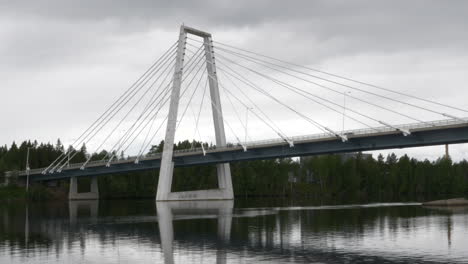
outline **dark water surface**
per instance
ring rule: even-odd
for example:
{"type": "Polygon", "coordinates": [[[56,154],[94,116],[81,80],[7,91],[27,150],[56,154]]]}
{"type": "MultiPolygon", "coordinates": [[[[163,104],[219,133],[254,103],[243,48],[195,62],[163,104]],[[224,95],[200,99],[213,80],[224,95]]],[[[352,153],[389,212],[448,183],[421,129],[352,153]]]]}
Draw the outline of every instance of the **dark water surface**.
{"type": "Polygon", "coordinates": [[[468,208],[425,208],[417,204],[402,203],[335,206],[307,206],[306,202],[300,206],[282,201],[267,200],[251,201],[227,201],[175,203],[156,203],[152,200],[116,201],[85,201],[65,203],[1,203],[0,208],[0,263],[195,263],[417,263],[468,263],[468,208]]]}

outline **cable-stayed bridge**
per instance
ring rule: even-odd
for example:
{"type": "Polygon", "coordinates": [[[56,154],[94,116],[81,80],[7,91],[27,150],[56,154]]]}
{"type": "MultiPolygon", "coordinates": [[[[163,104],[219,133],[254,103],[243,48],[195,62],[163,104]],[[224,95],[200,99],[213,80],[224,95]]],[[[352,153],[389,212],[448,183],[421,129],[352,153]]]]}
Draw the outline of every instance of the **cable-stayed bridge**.
{"type": "Polygon", "coordinates": [[[229,162],[335,153],[424,146],[468,142],[468,119],[463,118],[468,110],[331,73],[278,59],[222,43],[213,41],[211,34],[182,25],[179,38],[168,50],[151,65],[148,70],[113,103],[48,167],[21,172],[19,176],[25,176],[31,181],[37,181],[71,178],[70,199],[97,198],[97,175],[159,169],[157,200],[233,199],[233,194],[229,162]],[[172,176],[174,167],[216,164],[219,189],[171,193],[172,176]],[[95,161],[91,154],[82,162],[72,163],[84,143],[96,153],[108,149],[103,158],[95,161]],[[76,177],[92,176],[92,194],[77,194],[76,189],[76,177]],[[188,134],[194,141],[187,149],[174,151],[176,132],[188,134]],[[160,154],[151,147],[163,138],[165,143],[160,154]],[[214,135],[208,138],[216,144],[197,144],[195,140],[206,143],[209,131],[214,131],[214,135]],[[119,153],[134,152],[133,157],[119,158],[119,153]],[[273,139],[251,138],[258,135],[273,139]]]}

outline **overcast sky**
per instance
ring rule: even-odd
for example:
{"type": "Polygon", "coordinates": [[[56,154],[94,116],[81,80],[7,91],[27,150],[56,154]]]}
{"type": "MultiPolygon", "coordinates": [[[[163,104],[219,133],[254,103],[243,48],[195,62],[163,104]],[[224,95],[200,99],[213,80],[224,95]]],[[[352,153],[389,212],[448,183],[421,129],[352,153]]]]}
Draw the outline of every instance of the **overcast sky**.
{"type": "MultiPolygon", "coordinates": [[[[60,0],[12,1],[0,0],[0,102],[1,144],[30,139],[54,142],[60,137],[65,143],[70,143],[146,70],[150,64],[177,40],[179,27],[183,23],[212,33],[215,41],[301,64],[463,108],[468,109],[466,84],[468,67],[467,1],[309,1],[227,1],[223,0],[203,1],[127,1],[117,0],[97,1],[93,0],[71,1],[60,0]]],[[[252,97],[292,136],[319,132],[305,126],[299,118],[287,114],[271,101],[252,92],[252,97]]],[[[318,107],[312,108],[311,104],[272,88],[276,95],[336,131],[342,127],[342,118],[318,107]]],[[[399,155],[406,153],[418,158],[435,159],[443,154],[443,146],[396,150],[399,155]]],[[[251,139],[271,138],[273,134],[251,118],[249,135],[251,139]]],[[[348,106],[368,112],[382,119],[399,123],[409,123],[363,106],[349,98],[348,106]]],[[[234,114],[222,97],[226,118],[242,138],[246,137],[234,114]]],[[[451,147],[452,157],[456,160],[467,158],[468,145],[455,145],[451,147]]],[[[435,120],[443,118],[411,109],[399,109],[424,120],[435,120]]],[[[193,126],[189,121],[187,131],[179,133],[179,139],[192,137],[193,126]]],[[[206,141],[213,140],[206,127],[201,138],[206,141]]],[[[208,127],[210,113],[206,112],[206,119],[200,125],[208,127]]],[[[240,117],[245,118],[246,109],[239,107],[240,117]]],[[[235,136],[226,128],[229,140],[234,141],[235,136]]],[[[331,100],[342,103],[343,97],[330,97],[331,100]]],[[[464,118],[463,112],[450,112],[464,118]]],[[[390,108],[397,109],[395,105],[387,102],[390,108]]]]}

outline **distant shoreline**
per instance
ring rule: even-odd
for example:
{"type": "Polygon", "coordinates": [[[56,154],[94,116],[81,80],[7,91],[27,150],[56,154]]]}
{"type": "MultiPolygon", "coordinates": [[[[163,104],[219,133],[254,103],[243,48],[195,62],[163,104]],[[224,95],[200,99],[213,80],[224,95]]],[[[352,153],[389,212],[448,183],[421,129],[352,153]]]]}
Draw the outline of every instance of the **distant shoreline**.
{"type": "Polygon", "coordinates": [[[454,198],[452,199],[438,200],[426,202],[421,205],[425,206],[468,206],[468,200],[464,198],[454,198]]]}

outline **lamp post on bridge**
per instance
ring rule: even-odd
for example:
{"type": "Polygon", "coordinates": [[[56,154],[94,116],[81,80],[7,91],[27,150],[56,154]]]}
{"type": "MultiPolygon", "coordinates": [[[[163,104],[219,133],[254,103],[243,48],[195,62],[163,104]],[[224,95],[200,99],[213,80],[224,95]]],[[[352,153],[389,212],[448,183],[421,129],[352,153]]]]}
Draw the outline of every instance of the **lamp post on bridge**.
{"type": "Polygon", "coordinates": [[[247,131],[248,123],[248,115],[249,111],[253,109],[252,107],[246,107],[246,116],[245,131],[245,142],[247,142],[247,141],[248,135],[247,137],[248,129],[247,131]]]}
{"type": "Polygon", "coordinates": [[[347,94],[348,94],[352,93],[350,91],[346,91],[344,92],[343,93],[343,97],[344,95],[343,102],[343,108],[342,125],[342,134],[344,134],[345,124],[345,119],[346,103],[346,98],[347,94]]]}
{"type": "Polygon", "coordinates": [[[29,176],[30,172],[29,159],[29,154],[30,150],[29,146],[27,150],[26,167],[26,177],[27,175],[26,182],[26,192],[28,192],[29,188],[29,176]]]}

